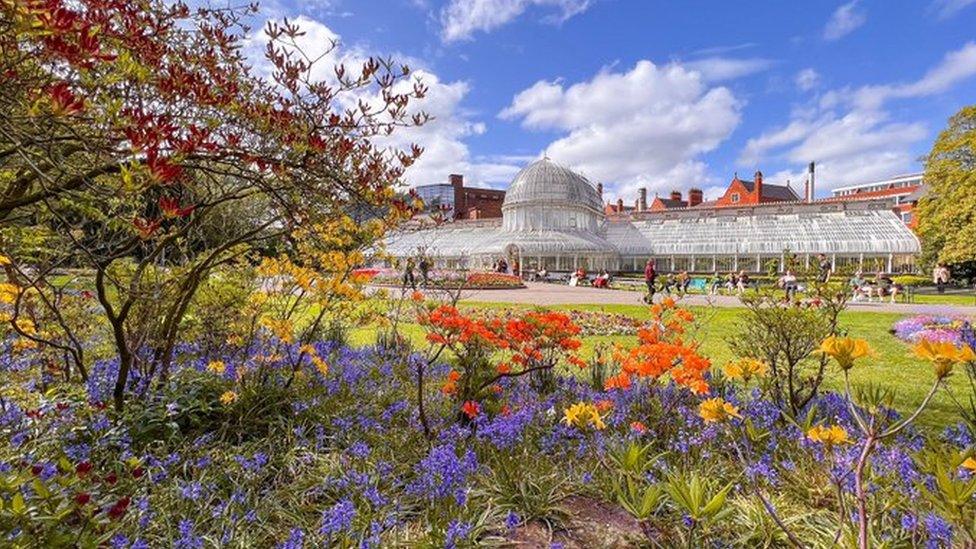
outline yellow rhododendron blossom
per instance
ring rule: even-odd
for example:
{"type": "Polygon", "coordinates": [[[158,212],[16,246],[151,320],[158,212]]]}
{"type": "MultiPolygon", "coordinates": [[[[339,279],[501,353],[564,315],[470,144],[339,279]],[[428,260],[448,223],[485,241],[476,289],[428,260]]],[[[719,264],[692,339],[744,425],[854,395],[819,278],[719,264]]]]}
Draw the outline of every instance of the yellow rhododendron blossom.
{"type": "Polygon", "coordinates": [[[229,390],[225,392],[220,396],[220,402],[224,405],[229,405],[234,402],[238,401],[238,396],[236,392],[229,390]]]}
{"type": "Polygon", "coordinates": [[[300,351],[305,353],[309,356],[312,363],[320,374],[323,376],[327,375],[329,368],[328,364],[320,357],[315,349],[312,345],[306,344],[300,348],[300,351]]]}
{"type": "Polygon", "coordinates": [[[932,362],[938,379],[942,379],[951,373],[954,364],[968,362],[976,360],[976,353],[967,345],[957,347],[950,342],[941,342],[926,340],[922,340],[915,346],[914,351],[917,356],[932,362]]]}
{"type": "Polygon", "coordinates": [[[820,352],[835,359],[839,365],[844,370],[848,370],[853,367],[856,360],[873,354],[873,351],[865,340],[845,337],[830,336],[823,341],[819,349],[820,352]]]}
{"type": "Polygon", "coordinates": [[[216,374],[221,375],[226,371],[226,364],[222,361],[216,360],[208,363],[207,370],[216,374]]]}
{"type": "Polygon", "coordinates": [[[0,266],[6,266],[11,264],[12,263],[10,259],[6,256],[2,254],[0,254],[0,266]]]}
{"type": "Polygon", "coordinates": [[[699,407],[699,416],[706,422],[719,422],[728,420],[734,417],[741,418],[738,408],[732,404],[723,400],[721,397],[704,400],[699,407]]]}
{"type": "Polygon", "coordinates": [[[850,443],[850,440],[847,431],[839,425],[835,425],[828,427],[818,425],[811,428],[807,433],[807,437],[812,441],[824,444],[828,446],[850,443]]]}
{"type": "Polygon", "coordinates": [[[606,426],[599,411],[593,403],[578,402],[565,409],[563,422],[568,425],[583,428],[589,425],[598,430],[603,430],[606,426]]]}
{"type": "Polygon", "coordinates": [[[747,382],[753,377],[761,377],[768,373],[769,367],[766,363],[756,359],[748,358],[745,358],[727,363],[723,368],[723,372],[725,376],[731,379],[740,379],[747,382]]]}
{"type": "Polygon", "coordinates": [[[0,303],[9,304],[15,303],[19,290],[17,286],[9,283],[0,283],[0,303]]]}

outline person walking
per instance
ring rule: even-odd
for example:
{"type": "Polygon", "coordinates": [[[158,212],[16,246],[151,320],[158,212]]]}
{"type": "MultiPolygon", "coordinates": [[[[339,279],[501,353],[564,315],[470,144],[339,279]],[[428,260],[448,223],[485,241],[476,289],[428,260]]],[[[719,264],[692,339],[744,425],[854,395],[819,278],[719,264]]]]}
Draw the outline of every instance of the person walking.
{"type": "Polygon", "coordinates": [[[819,272],[818,281],[821,283],[826,283],[829,281],[832,269],[831,261],[827,257],[825,254],[821,253],[818,256],[818,262],[819,272]]]}
{"type": "Polygon", "coordinates": [[[950,276],[950,272],[947,266],[942,263],[936,265],[933,271],[933,281],[937,288],[938,294],[943,294],[945,290],[945,287],[949,280],[950,276]]]}
{"type": "Polygon", "coordinates": [[[645,282],[647,286],[647,294],[644,300],[648,303],[653,303],[653,299],[655,292],[655,284],[657,275],[653,261],[649,259],[645,264],[644,273],[645,282]]]}
{"type": "Polygon", "coordinates": [[[797,278],[791,269],[788,269],[783,276],[780,277],[779,282],[780,287],[785,290],[785,297],[786,301],[791,302],[795,297],[797,290],[797,278]]]}
{"type": "Polygon", "coordinates": [[[416,283],[414,274],[415,262],[413,257],[408,257],[405,264],[403,276],[403,283],[404,287],[409,286],[414,290],[416,290],[416,283]]]}
{"type": "Polygon", "coordinates": [[[429,259],[425,255],[421,255],[418,265],[421,275],[422,281],[422,286],[426,289],[429,285],[429,273],[431,265],[429,259]]]}

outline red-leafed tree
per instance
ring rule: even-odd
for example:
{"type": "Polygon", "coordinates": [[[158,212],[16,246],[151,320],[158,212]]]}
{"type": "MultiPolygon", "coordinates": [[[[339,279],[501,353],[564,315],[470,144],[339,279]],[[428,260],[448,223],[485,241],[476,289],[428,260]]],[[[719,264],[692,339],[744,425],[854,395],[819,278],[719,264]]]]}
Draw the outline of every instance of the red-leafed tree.
{"type": "Polygon", "coordinates": [[[0,243],[7,280],[21,290],[11,321],[15,330],[40,345],[54,346],[84,376],[84,346],[70,320],[56,315],[71,283],[51,274],[75,267],[87,277],[120,361],[114,396],[121,407],[130,373],[136,367],[145,375],[165,375],[187,308],[211,270],[235,260],[270,241],[287,242],[297,228],[336,225],[327,221],[362,211],[396,213],[408,207],[396,201],[393,188],[403,172],[420,154],[418,146],[405,151],[378,148],[372,141],[401,127],[424,123],[427,115],[407,108],[411,101],[425,95],[424,85],[409,78],[409,69],[381,59],[365,59],[355,67],[336,66],[328,78],[312,78],[324,56],[312,58],[295,44],[302,31],[289,22],[267,24],[265,57],[271,76],[259,77],[244,52],[250,31],[245,23],[257,8],[191,10],[183,4],[157,0],[0,0],[0,243]],[[47,326],[28,330],[16,320],[46,310],[47,326]]]}

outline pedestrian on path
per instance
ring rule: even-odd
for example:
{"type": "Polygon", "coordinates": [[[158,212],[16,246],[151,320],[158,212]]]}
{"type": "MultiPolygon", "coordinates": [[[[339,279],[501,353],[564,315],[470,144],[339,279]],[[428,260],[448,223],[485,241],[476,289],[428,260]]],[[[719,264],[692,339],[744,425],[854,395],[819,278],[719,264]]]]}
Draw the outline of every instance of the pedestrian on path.
{"type": "Polygon", "coordinates": [[[652,303],[655,292],[655,284],[657,275],[653,261],[649,259],[646,263],[644,271],[645,282],[647,286],[647,295],[644,300],[648,303],[652,303]]]}

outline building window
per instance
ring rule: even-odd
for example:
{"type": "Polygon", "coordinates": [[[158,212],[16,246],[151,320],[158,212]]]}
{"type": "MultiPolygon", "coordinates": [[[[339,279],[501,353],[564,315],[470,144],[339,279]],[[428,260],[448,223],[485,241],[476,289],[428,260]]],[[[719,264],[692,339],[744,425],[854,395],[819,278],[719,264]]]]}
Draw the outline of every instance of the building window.
{"type": "Polygon", "coordinates": [[[732,193],[730,196],[730,201],[733,203],[738,203],[740,200],[740,194],[738,193],[732,193]]]}
{"type": "Polygon", "coordinates": [[[912,213],[910,212],[904,212],[901,214],[901,218],[904,223],[907,224],[911,223],[912,219],[912,213]]]}

